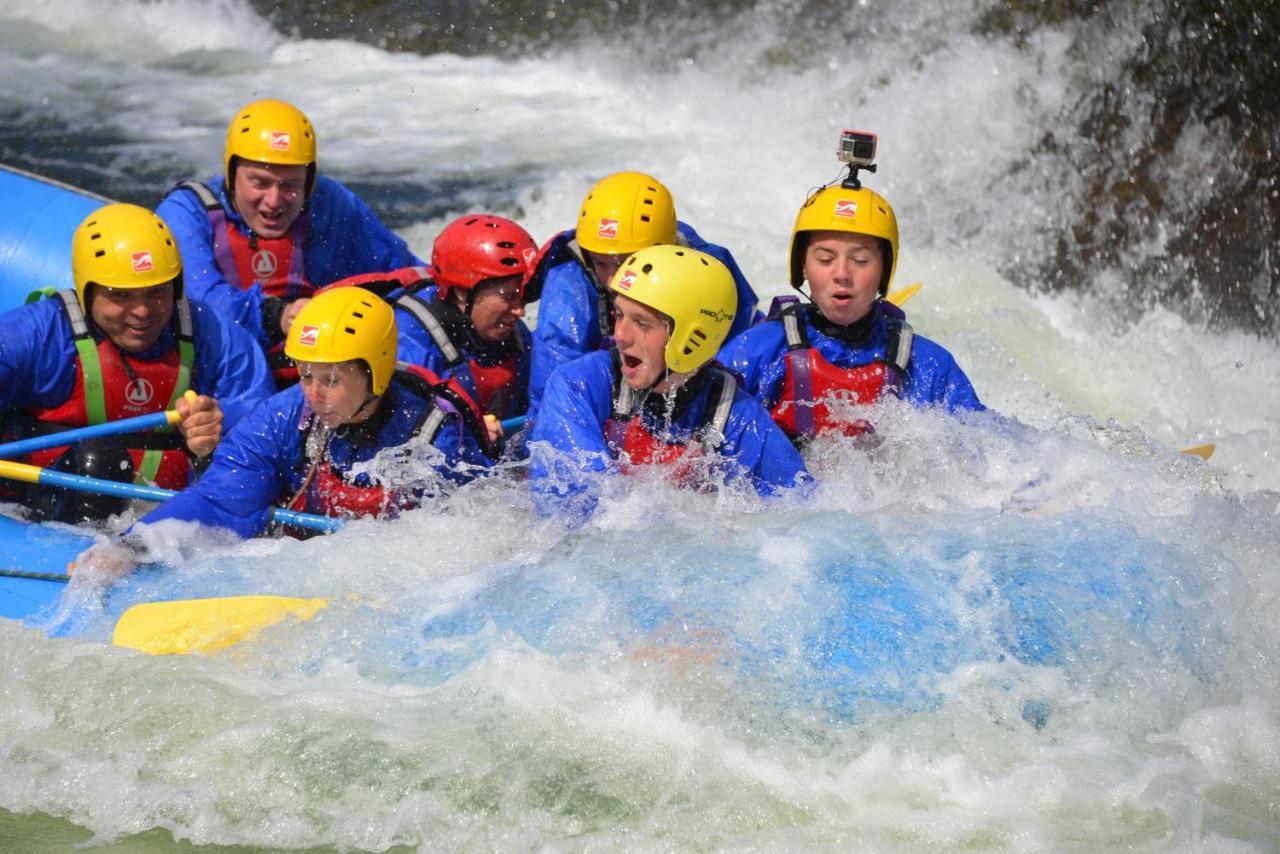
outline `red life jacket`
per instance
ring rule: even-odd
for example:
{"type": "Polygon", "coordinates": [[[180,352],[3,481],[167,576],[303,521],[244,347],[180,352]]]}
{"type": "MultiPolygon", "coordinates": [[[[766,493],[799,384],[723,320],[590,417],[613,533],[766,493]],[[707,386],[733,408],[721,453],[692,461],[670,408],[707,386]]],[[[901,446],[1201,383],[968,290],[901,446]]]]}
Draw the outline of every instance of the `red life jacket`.
{"type": "Polygon", "coordinates": [[[305,278],[303,251],[309,219],[305,211],[295,221],[285,235],[279,238],[267,239],[245,233],[230,221],[225,207],[211,188],[201,182],[187,181],[176,185],[194,193],[202,204],[213,228],[215,260],[219,270],[229,283],[246,291],[256,284],[261,285],[265,295],[289,301],[298,298],[312,296],[315,289],[305,278]]]}
{"type": "MultiPolygon", "coordinates": [[[[334,466],[321,460],[310,480],[289,505],[289,509],[341,518],[378,517],[390,509],[396,512],[412,508],[413,502],[391,488],[380,485],[360,485],[352,482],[334,466]]],[[[455,381],[442,379],[424,367],[399,363],[393,380],[409,392],[431,402],[420,415],[411,435],[433,442],[447,418],[456,416],[477,437],[486,435],[475,403],[455,381]]],[[[299,426],[304,432],[303,447],[307,447],[307,439],[314,426],[313,412],[304,405],[299,426]]],[[[301,464],[308,469],[314,464],[304,459],[301,464]]]]}
{"type": "Polygon", "coordinates": [[[840,368],[830,363],[809,343],[803,316],[803,307],[796,303],[787,306],[779,315],[787,337],[786,372],[781,396],[771,411],[772,418],[789,437],[808,439],[825,432],[838,432],[848,436],[858,436],[874,432],[872,425],[864,419],[850,417],[839,410],[850,405],[868,405],[884,395],[900,393],[902,375],[910,358],[913,332],[904,319],[888,316],[888,340],[885,359],[847,368],[840,368]],[[833,404],[840,404],[833,414],[833,404]]]}
{"type": "Polygon", "coordinates": [[[612,365],[614,396],[611,416],[605,423],[605,436],[609,446],[622,462],[621,471],[631,473],[641,466],[669,467],[668,478],[675,482],[686,485],[692,481],[696,459],[706,453],[715,453],[721,445],[737,388],[737,382],[733,375],[716,365],[709,368],[711,374],[708,406],[687,441],[672,441],[668,438],[660,438],[647,428],[637,406],[637,393],[621,379],[619,351],[612,350],[612,365]]]}
{"type": "Polygon", "coordinates": [[[502,346],[504,354],[500,361],[486,365],[476,358],[465,356],[465,343],[460,332],[455,329],[451,332],[451,326],[442,315],[444,308],[439,298],[428,302],[414,295],[405,295],[396,300],[396,306],[405,308],[427,333],[445,358],[445,367],[450,370],[466,362],[470,371],[478,404],[483,412],[506,418],[524,414],[527,402],[529,360],[526,356],[525,343],[518,327],[502,346]]]}
{"type": "MultiPolygon", "coordinates": [[[[36,434],[49,433],[163,411],[172,407],[189,387],[195,352],[191,308],[184,298],[175,299],[172,327],[177,343],[155,360],[136,360],[123,352],[107,338],[95,343],[74,290],[57,291],[56,295],[70,324],[77,353],[74,385],[68,398],[56,407],[30,406],[28,410],[37,423],[36,434]]],[[[181,490],[189,482],[190,464],[181,435],[170,428],[152,433],[125,434],[118,439],[128,449],[133,460],[136,481],[181,490]]],[[[66,445],[35,452],[30,457],[30,463],[44,468],[66,451],[66,445]]]]}

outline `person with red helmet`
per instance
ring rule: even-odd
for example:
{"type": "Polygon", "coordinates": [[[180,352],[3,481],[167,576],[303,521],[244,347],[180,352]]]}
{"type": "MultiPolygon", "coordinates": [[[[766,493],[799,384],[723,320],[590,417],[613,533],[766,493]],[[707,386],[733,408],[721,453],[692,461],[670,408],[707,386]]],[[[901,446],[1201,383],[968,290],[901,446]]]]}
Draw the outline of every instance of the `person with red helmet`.
{"type": "Polygon", "coordinates": [[[449,223],[434,241],[432,255],[433,289],[410,290],[395,301],[400,332],[399,361],[425,367],[443,378],[455,379],[479,404],[483,412],[505,419],[525,414],[528,406],[528,383],[532,335],[524,321],[524,287],[536,259],[538,245],[521,226],[507,218],[486,214],[467,214],[449,223]]]}

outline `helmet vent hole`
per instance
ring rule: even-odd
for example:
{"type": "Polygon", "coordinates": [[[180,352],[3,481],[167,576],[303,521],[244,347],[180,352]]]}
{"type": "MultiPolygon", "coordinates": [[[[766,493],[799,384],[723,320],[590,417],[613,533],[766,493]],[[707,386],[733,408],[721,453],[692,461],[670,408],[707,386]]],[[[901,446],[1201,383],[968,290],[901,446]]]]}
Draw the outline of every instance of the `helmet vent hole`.
{"type": "Polygon", "coordinates": [[[651,222],[651,218],[648,214],[643,214],[640,218],[642,222],[648,223],[651,222]]]}
{"type": "Polygon", "coordinates": [[[701,258],[699,259],[703,266],[709,267],[710,266],[707,260],[701,258]]]}
{"type": "Polygon", "coordinates": [[[354,328],[347,326],[349,327],[344,327],[344,331],[352,336],[356,336],[356,331],[354,328]]]}
{"type": "Polygon", "coordinates": [[[641,272],[647,275],[653,270],[653,265],[649,263],[645,263],[641,268],[641,272]]]}
{"type": "Polygon", "coordinates": [[[355,318],[361,319],[365,318],[363,314],[357,311],[353,311],[352,313],[355,318]]]}
{"type": "Polygon", "coordinates": [[[99,258],[104,257],[106,253],[105,250],[100,249],[95,252],[95,257],[99,258]]]}
{"type": "Polygon", "coordinates": [[[497,244],[500,248],[509,249],[514,249],[515,247],[514,243],[510,241],[501,241],[497,244]]]}
{"type": "Polygon", "coordinates": [[[508,267],[514,267],[518,266],[518,262],[512,258],[503,258],[498,262],[502,265],[508,267]]]}
{"type": "Polygon", "coordinates": [[[653,206],[654,202],[652,198],[646,198],[642,200],[642,204],[649,206],[653,206]]]}

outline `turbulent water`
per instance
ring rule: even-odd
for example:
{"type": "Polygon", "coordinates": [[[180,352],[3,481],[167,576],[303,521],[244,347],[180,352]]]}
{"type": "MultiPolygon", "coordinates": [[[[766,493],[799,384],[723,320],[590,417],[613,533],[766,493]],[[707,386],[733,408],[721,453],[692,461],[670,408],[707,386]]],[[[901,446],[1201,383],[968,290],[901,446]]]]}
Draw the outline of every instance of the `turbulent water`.
{"type": "MultiPolygon", "coordinates": [[[[1239,278],[1233,301],[1213,299],[1176,242],[1215,170],[1240,153],[1221,125],[1196,117],[1170,146],[1153,148],[1134,109],[1127,146],[1185,205],[1092,205],[1098,177],[1070,167],[1100,86],[1124,77],[1125,105],[1161,101],[1130,60],[1158,53],[1151,30],[1179,7],[1044,16],[1033,26],[1001,19],[997,4],[596,4],[580,19],[559,3],[443,5],[428,17],[412,3],[318,4],[263,12],[243,1],[0,3],[0,158],[117,197],[153,204],[174,179],[217,171],[226,117],[251,97],[279,96],[301,104],[319,128],[321,168],[356,186],[422,255],[447,217],[480,207],[519,218],[540,241],[572,223],[581,194],[603,173],[648,169],[672,187],[681,217],[734,252],[762,295],[783,293],[790,222],[808,189],[837,175],[834,145],[843,126],[880,133],[880,171],[867,180],[895,204],[904,236],[898,283],[926,283],[908,308],[913,327],[952,349],[994,414],[961,421],[886,405],[875,417],[885,441],[873,452],[827,443],[810,451],[823,485],[810,501],[762,503],[746,495],[695,495],[642,479],[613,483],[602,514],[576,532],[536,517],[517,478],[474,485],[396,523],[364,523],[311,542],[172,543],[177,568],[132,579],[112,602],[254,591],[331,597],[327,610],[211,658],[146,658],[102,644],[112,626],[92,590],[72,590],[46,626],[72,615],[85,637],[50,640],[34,628],[0,624],[0,849],[164,851],[178,840],[230,850],[1244,850],[1280,848],[1280,695],[1276,667],[1280,401],[1269,393],[1280,359],[1270,328],[1276,280],[1239,278]],[[1077,254],[1085,220],[1115,251],[1077,254]],[[1208,466],[1175,450],[1202,441],[1219,445],[1208,466]],[[1191,277],[1167,286],[1153,280],[1157,268],[1191,277]]],[[[1226,269],[1274,270],[1276,224],[1261,215],[1240,225],[1243,244],[1201,246],[1226,269]],[[1271,247],[1242,259],[1222,253],[1241,245],[1271,247]]],[[[1105,148],[1099,175],[1122,169],[1124,158],[1105,148]]],[[[1274,24],[1274,4],[1262,4],[1259,32],[1274,24]]]]}

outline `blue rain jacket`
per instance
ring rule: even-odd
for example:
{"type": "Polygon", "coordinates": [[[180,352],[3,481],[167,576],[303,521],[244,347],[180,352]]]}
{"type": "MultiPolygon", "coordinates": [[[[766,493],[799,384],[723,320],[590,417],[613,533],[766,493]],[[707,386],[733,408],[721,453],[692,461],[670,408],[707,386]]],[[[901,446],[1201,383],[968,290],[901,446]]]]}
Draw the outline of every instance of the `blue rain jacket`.
{"type": "MultiPolygon", "coordinates": [[[[358,196],[334,179],[320,175],[302,216],[308,219],[303,249],[305,280],[317,288],[350,276],[425,264],[411,252],[403,240],[387,228],[358,196]]],[[[183,260],[187,296],[210,304],[217,312],[249,330],[265,350],[279,338],[279,331],[263,329],[263,290],[259,284],[243,290],[229,282],[215,262],[213,224],[196,195],[187,189],[175,189],[157,206],[157,212],[173,232],[183,260]]],[[[247,236],[249,229],[226,197],[224,179],[219,177],[208,184],[222,202],[229,222],[247,236]]]]}
{"type": "MultiPolygon", "coordinates": [[[[902,379],[902,397],[918,407],[942,405],[949,411],[984,409],[969,379],[946,349],[922,335],[914,334],[912,344],[911,357],[902,379]]],[[[783,324],[780,319],[771,318],[729,341],[721,350],[720,360],[744,377],[746,389],[771,410],[778,402],[784,387],[787,343],[783,324]]],[[[881,312],[866,341],[858,346],[827,335],[815,328],[811,318],[816,308],[809,305],[804,313],[805,326],[810,344],[825,359],[836,367],[849,368],[884,359],[887,342],[887,318],[881,312]]]]}
{"type": "MultiPolygon", "coordinates": [[[[596,351],[557,369],[549,380],[541,408],[530,438],[531,482],[539,512],[548,515],[562,511],[580,519],[590,514],[597,503],[590,473],[616,470],[617,451],[608,445],[605,430],[612,413],[615,384],[612,352],[596,351]]],[[[717,468],[727,483],[746,477],[760,494],[770,495],[784,489],[813,482],[800,455],[760,403],[738,388],[724,430],[724,440],[716,452],[720,458],[717,468]]],[[[677,413],[669,426],[643,405],[638,415],[649,432],[669,442],[688,442],[703,419],[711,402],[712,384],[708,383],[677,413]]]]}
{"type": "MultiPolygon", "coordinates": [[[[49,298],[13,309],[0,316],[0,410],[0,414],[28,406],[55,407],[67,401],[74,387],[77,355],[71,326],[58,298],[49,298]]],[[[223,412],[224,435],[250,411],[276,391],[263,353],[248,333],[218,315],[208,306],[191,300],[195,354],[190,387],[198,393],[216,399],[223,412]]],[[[129,354],[130,359],[143,361],[159,359],[177,345],[171,324],[149,350],[139,354],[129,354]]],[[[103,335],[86,315],[95,340],[101,342],[103,335]]]]}

